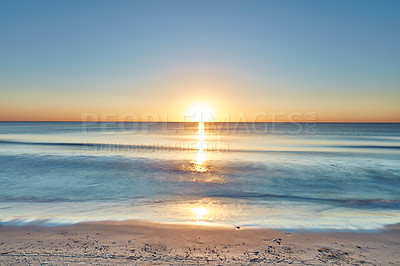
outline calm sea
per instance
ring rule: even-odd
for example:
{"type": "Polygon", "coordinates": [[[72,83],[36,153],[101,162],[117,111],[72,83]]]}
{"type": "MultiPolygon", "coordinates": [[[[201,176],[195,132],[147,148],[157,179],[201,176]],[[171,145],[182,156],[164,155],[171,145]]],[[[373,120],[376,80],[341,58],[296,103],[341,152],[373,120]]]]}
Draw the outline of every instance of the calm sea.
{"type": "Polygon", "coordinates": [[[162,222],[218,224],[293,229],[372,229],[400,222],[400,124],[278,123],[237,124],[161,123],[93,123],[68,122],[0,122],[0,224],[16,224],[34,222],[48,225],[73,223],[87,221],[142,219],[162,222]]]}

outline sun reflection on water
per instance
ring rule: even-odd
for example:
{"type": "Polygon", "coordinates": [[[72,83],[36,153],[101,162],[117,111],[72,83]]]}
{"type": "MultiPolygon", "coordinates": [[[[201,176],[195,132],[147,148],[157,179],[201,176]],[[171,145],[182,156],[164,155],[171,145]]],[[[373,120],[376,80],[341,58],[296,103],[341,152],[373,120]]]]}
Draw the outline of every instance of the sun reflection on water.
{"type": "Polygon", "coordinates": [[[204,198],[197,200],[190,200],[181,202],[178,204],[170,207],[173,208],[172,212],[183,220],[187,221],[196,222],[227,222],[232,215],[233,210],[225,204],[218,199],[210,198],[204,198]]]}
{"type": "Polygon", "coordinates": [[[205,215],[207,215],[209,211],[207,211],[209,210],[203,207],[199,207],[201,208],[194,208],[190,209],[192,210],[194,214],[197,219],[201,220],[203,219],[205,215]]]}
{"type": "Polygon", "coordinates": [[[201,183],[226,183],[222,175],[218,173],[218,170],[215,166],[213,161],[209,157],[207,149],[206,134],[205,136],[204,122],[199,122],[198,127],[198,132],[196,144],[195,156],[192,160],[183,162],[180,170],[186,171],[184,175],[180,177],[181,181],[201,183]]]}
{"type": "Polygon", "coordinates": [[[205,163],[206,161],[206,157],[205,148],[206,144],[204,141],[204,122],[199,122],[199,126],[198,141],[196,147],[197,147],[197,151],[196,158],[194,161],[194,170],[197,172],[206,172],[209,170],[208,169],[205,163]]]}

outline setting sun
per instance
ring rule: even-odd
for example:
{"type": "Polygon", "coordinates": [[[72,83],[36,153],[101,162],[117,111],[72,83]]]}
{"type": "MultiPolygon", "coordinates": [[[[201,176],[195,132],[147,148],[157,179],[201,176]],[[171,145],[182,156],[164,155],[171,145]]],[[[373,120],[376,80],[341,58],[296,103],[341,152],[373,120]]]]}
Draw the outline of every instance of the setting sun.
{"type": "Polygon", "coordinates": [[[187,111],[186,119],[191,121],[198,122],[210,122],[215,121],[215,113],[213,108],[207,104],[203,103],[198,103],[190,108],[188,112],[187,111]]]}

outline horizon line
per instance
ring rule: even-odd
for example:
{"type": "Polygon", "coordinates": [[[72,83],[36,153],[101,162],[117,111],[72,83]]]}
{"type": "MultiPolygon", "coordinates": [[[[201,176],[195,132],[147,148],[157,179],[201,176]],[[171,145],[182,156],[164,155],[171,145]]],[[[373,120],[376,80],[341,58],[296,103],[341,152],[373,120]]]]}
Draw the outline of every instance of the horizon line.
{"type": "MultiPolygon", "coordinates": [[[[345,123],[352,124],[400,124],[400,121],[395,122],[391,121],[363,121],[365,122],[359,121],[228,121],[208,121],[202,123],[338,123],[347,124],[345,123]]],[[[71,120],[0,120],[0,122],[56,122],[54,123],[60,122],[83,123],[199,123],[199,121],[125,121],[115,120],[109,121],[105,120],[93,121],[71,120]]]]}

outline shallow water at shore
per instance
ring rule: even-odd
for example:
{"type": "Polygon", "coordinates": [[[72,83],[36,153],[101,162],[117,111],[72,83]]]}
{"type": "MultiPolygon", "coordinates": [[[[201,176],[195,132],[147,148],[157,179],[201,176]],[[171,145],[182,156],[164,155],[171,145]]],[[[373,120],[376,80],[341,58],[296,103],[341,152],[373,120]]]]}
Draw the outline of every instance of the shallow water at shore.
{"type": "Polygon", "coordinates": [[[199,124],[193,123],[121,123],[1,122],[0,127],[0,211],[1,223],[15,224],[31,222],[42,222],[46,224],[94,221],[139,219],[168,222],[210,223],[278,228],[304,229],[373,229],[400,222],[400,124],[273,124],[269,123],[245,124],[205,124],[203,129],[199,131],[199,124]]]}

